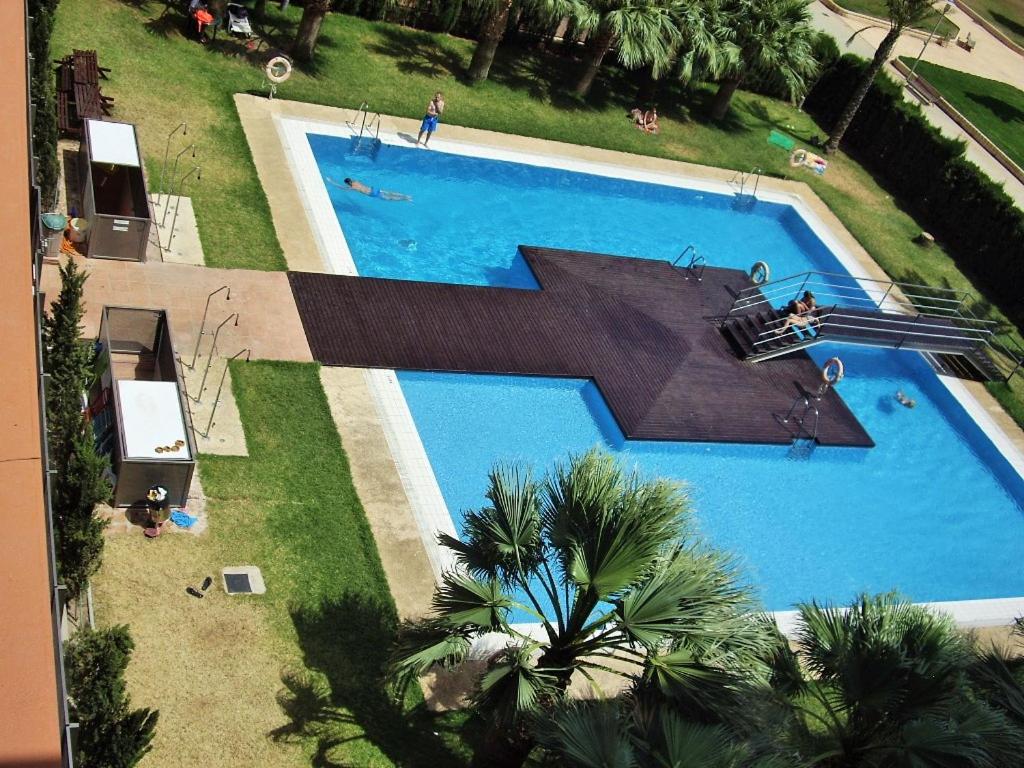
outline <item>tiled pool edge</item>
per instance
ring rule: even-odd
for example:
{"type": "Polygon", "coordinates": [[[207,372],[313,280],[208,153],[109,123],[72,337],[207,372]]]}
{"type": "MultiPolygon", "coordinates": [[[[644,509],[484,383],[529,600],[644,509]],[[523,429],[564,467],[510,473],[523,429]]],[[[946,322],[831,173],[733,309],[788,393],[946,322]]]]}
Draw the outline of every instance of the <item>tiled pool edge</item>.
{"type": "MultiPolygon", "coordinates": [[[[435,149],[469,155],[481,148],[480,156],[624,178],[727,194],[733,191],[723,178],[693,179],[671,173],[626,167],[609,163],[540,154],[528,155],[519,150],[509,150],[472,142],[435,139],[435,149]]],[[[405,467],[398,467],[414,508],[423,531],[426,520],[436,521],[443,518],[449,527],[453,524],[441,497],[443,516],[437,508],[438,498],[425,499],[435,494],[411,478],[421,477],[425,464],[433,487],[441,495],[414,425],[412,429],[418,448],[407,440],[409,424],[400,423],[410,416],[393,371],[386,371],[401,405],[381,413],[382,423],[397,417],[400,422],[385,426],[389,442],[401,446],[394,454],[396,462],[412,462],[405,467]]],[[[827,218],[836,218],[808,188],[804,188],[814,199],[809,206],[801,194],[791,190],[774,190],[769,188],[759,193],[763,200],[791,205],[849,272],[874,278],[885,273],[868,257],[853,254],[835,235],[816,208],[823,208],[827,218]]],[[[305,209],[331,271],[347,274],[357,274],[341,229],[323,186],[317,184],[324,200],[318,202],[304,198],[305,209]]],[[[1024,612],[1024,597],[1003,599],[939,602],[926,604],[951,614],[963,626],[995,626],[1007,624],[1024,612]]],[[[1024,475],[1024,454],[960,381],[940,376],[940,380],[960,403],[1019,475],[1024,475]]],[[[309,132],[346,137],[352,135],[352,129],[344,124],[306,120],[300,117],[277,117],[275,121],[284,143],[287,135],[287,152],[309,155],[298,162],[292,156],[293,170],[300,168],[307,174],[310,166],[319,179],[319,173],[304,135],[309,132]]],[[[794,611],[774,612],[781,626],[792,628],[794,611]]],[[[402,145],[403,140],[393,131],[383,133],[385,141],[402,145]]],[[[438,548],[432,538],[424,543],[428,550],[438,548]]],[[[414,122],[395,118],[384,118],[389,122],[414,122]]],[[[380,397],[395,400],[394,391],[380,397]]]]}

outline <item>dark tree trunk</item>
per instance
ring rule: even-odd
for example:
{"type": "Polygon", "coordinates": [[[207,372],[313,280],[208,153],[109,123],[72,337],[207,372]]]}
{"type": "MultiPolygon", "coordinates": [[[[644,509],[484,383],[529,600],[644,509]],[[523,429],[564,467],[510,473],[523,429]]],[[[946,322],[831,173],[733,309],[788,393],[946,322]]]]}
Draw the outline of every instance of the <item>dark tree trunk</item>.
{"type": "Polygon", "coordinates": [[[661,89],[661,81],[654,75],[654,65],[652,64],[646,67],[642,76],[642,80],[638,89],[636,106],[642,110],[646,110],[651,106],[657,105],[659,96],[661,89]]]}
{"type": "Polygon", "coordinates": [[[598,33],[597,37],[592,41],[588,49],[584,71],[575,88],[575,93],[581,97],[585,97],[589,92],[603,60],[610,49],[614,39],[614,35],[610,29],[604,29],[598,33]]]}
{"type": "Polygon", "coordinates": [[[264,18],[266,11],[267,0],[256,0],[253,10],[253,17],[257,20],[261,20],[264,18]]]}
{"type": "Polygon", "coordinates": [[[732,98],[742,81],[742,77],[731,77],[721,81],[712,103],[711,108],[711,117],[716,120],[722,120],[728,112],[732,98]]]}
{"type": "Polygon", "coordinates": [[[317,0],[308,0],[303,12],[292,49],[292,53],[295,59],[305,62],[312,61],[317,40],[323,20],[327,12],[327,5],[323,4],[317,0]]]}
{"type": "Polygon", "coordinates": [[[482,743],[474,753],[471,763],[471,768],[522,768],[534,746],[533,740],[521,729],[511,734],[506,730],[491,725],[482,743]]]}
{"type": "Polygon", "coordinates": [[[836,152],[845,133],[852,121],[878,73],[891,54],[902,30],[901,26],[896,26],[886,35],[853,93],[833,127],[825,148],[828,155],[836,152]]]}
{"type": "Polygon", "coordinates": [[[500,4],[495,7],[488,15],[481,26],[479,37],[468,72],[469,81],[474,83],[483,81],[487,79],[496,51],[505,32],[513,0],[500,0],[500,4]]]}

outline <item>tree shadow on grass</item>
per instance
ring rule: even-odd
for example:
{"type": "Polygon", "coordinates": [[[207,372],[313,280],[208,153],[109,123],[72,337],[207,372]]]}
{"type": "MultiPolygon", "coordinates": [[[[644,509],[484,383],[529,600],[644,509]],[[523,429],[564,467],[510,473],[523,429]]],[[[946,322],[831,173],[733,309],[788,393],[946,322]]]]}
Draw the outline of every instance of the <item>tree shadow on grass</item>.
{"type": "Polygon", "coordinates": [[[346,745],[356,741],[371,742],[396,765],[429,767],[464,766],[465,760],[448,748],[439,734],[446,729],[443,721],[425,710],[421,703],[408,712],[385,691],[384,674],[397,626],[393,606],[377,598],[349,593],[323,604],[317,609],[293,608],[292,617],[308,672],[286,672],[282,674],[283,689],[278,693],[278,701],[289,722],[269,733],[272,740],[284,742],[312,739],[316,745],[313,768],[337,768],[355,764],[346,761],[346,745]]]}
{"type": "Polygon", "coordinates": [[[996,11],[991,11],[992,19],[998,24],[1017,36],[1024,37],[1024,24],[1014,19],[1008,17],[996,11]]]}
{"type": "Polygon", "coordinates": [[[440,45],[434,35],[414,29],[388,24],[381,24],[376,29],[379,41],[368,46],[370,51],[395,60],[398,70],[405,74],[412,74],[430,77],[450,77],[465,83],[466,71],[461,55],[446,46],[440,45]]]}
{"type": "Polygon", "coordinates": [[[1024,111],[998,98],[989,95],[972,92],[966,92],[965,95],[971,100],[987,109],[1002,121],[1007,123],[1014,122],[1019,122],[1024,123],[1024,111]]]}

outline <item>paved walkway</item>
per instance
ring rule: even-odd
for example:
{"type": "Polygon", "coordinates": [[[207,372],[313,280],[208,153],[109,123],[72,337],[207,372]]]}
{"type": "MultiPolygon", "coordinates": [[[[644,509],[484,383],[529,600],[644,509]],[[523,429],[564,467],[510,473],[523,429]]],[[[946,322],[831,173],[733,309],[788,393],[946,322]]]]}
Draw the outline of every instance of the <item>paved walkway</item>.
{"type": "MultiPolygon", "coordinates": [[[[969,31],[979,42],[972,54],[953,44],[943,47],[933,43],[928,45],[922,60],[1007,83],[1024,90],[1024,58],[1001,43],[963,13],[958,13],[950,18],[961,27],[963,37],[969,31]]],[[[905,89],[903,94],[907,100],[919,105],[928,121],[949,138],[963,140],[966,144],[966,158],[977,165],[993,180],[1004,185],[1004,189],[1020,208],[1024,209],[1024,184],[1011,174],[987,151],[969,136],[937,106],[921,104],[905,89]]],[[[864,26],[860,19],[843,18],[818,2],[814,2],[810,7],[813,25],[830,34],[838,43],[841,53],[852,53],[865,58],[871,58],[885,34],[886,29],[872,28],[858,35],[851,41],[850,37],[864,26]]],[[[895,55],[916,57],[921,51],[923,40],[905,34],[897,44],[895,55]]],[[[904,78],[888,63],[885,69],[899,83],[904,78]]]]}
{"type": "MultiPolygon", "coordinates": [[[[230,286],[230,300],[225,300],[226,291],[214,296],[210,305],[201,353],[207,355],[214,328],[229,316],[238,313],[238,324],[228,321],[218,337],[218,354],[229,355],[248,347],[254,359],[313,361],[285,273],[242,270],[213,269],[181,264],[155,262],[139,263],[83,258],[79,263],[89,274],[85,289],[86,314],[83,325],[84,336],[93,338],[98,332],[100,309],[105,305],[167,309],[175,347],[184,362],[191,362],[208,294],[222,286],[230,286]]],[[[59,292],[59,275],[55,265],[45,265],[42,284],[48,297],[55,298],[59,292]]]]}

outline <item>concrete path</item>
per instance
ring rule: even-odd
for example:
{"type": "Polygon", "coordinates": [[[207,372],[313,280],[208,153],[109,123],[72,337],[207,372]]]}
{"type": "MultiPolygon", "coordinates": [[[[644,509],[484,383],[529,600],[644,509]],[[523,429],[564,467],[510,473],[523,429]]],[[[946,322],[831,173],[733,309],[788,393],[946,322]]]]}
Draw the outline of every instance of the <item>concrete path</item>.
{"type": "MultiPolygon", "coordinates": [[[[955,45],[941,46],[934,43],[929,44],[922,59],[939,65],[1007,83],[1024,90],[1024,58],[1009,49],[963,13],[956,13],[951,19],[962,28],[962,36],[971,30],[972,37],[980,41],[972,54],[955,45]]],[[[921,107],[926,119],[946,137],[965,141],[966,147],[965,156],[994,181],[1002,184],[1004,189],[1020,208],[1024,210],[1024,185],[1005,168],[986,150],[969,136],[937,106],[921,104],[904,88],[904,98],[921,107]]],[[[865,26],[860,19],[842,17],[827,8],[820,2],[814,2],[810,7],[813,25],[832,36],[838,43],[841,53],[850,53],[870,59],[887,31],[882,28],[873,28],[849,38],[865,26]]],[[[895,56],[918,56],[924,41],[905,34],[897,44],[895,56]]],[[[899,83],[904,78],[888,63],[885,70],[899,83]]]]}
{"type": "MultiPolygon", "coordinates": [[[[201,354],[208,354],[214,328],[229,316],[238,313],[238,324],[228,321],[218,337],[218,353],[227,356],[248,347],[254,359],[313,361],[285,273],[242,270],[213,269],[181,264],[155,262],[141,263],[82,258],[79,265],[90,274],[85,287],[86,314],[82,331],[87,338],[97,336],[101,306],[108,305],[167,309],[175,347],[184,362],[191,362],[208,294],[222,286],[230,286],[230,301],[225,299],[226,291],[214,296],[210,303],[201,354]]],[[[55,298],[59,292],[59,276],[55,265],[45,265],[43,276],[43,289],[48,297],[55,298]]]]}

